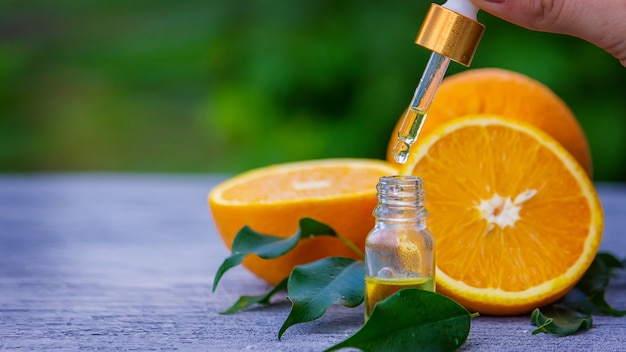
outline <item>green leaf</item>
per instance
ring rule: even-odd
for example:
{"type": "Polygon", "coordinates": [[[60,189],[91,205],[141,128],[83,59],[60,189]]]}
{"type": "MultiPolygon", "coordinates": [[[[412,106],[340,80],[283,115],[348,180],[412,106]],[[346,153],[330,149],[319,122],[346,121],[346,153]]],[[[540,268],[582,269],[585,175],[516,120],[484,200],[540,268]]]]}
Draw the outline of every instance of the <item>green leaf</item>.
{"type": "Polygon", "coordinates": [[[607,253],[598,253],[592,263],[576,286],[579,289],[588,296],[593,296],[594,294],[603,293],[608,286],[610,279],[613,275],[613,270],[617,268],[623,268],[622,263],[615,257],[607,253]]]}
{"type": "Polygon", "coordinates": [[[288,277],[281,281],[281,282],[266,293],[261,295],[253,296],[241,296],[235,304],[228,309],[219,313],[225,315],[234,313],[238,311],[249,307],[255,304],[269,304],[272,296],[281,291],[285,291],[287,288],[288,277]]]}
{"type": "Polygon", "coordinates": [[[601,253],[597,253],[596,258],[597,259],[601,261],[611,270],[616,268],[620,269],[624,269],[626,260],[622,261],[621,261],[613,255],[609,253],[603,252],[599,252],[601,253]]]}
{"type": "Polygon", "coordinates": [[[557,305],[551,305],[541,309],[535,309],[531,316],[531,323],[537,327],[539,327],[532,332],[533,335],[540,333],[548,333],[560,336],[568,336],[590,329],[592,325],[592,316],[585,314],[573,311],[565,307],[557,305]]]}
{"type": "Polygon", "coordinates": [[[609,284],[611,277],[615,276],[614,269],[624,269],[624,263],[609,253],[598,253],[592,263],[576,286],[557,302],[544,308],[534,310],[531,316],[531,324],[539,327],[532,332],[535,334],[543,332],[563,336],[571,335],[581,331],[585,331],[592,327],[592,315],[626,316],[626,310],[616,310],[605,301],[605,291],[609,284]]]}
{"type": "Polygon", "coordinates": [[[273,259],[281,256],[293,249],[300,240],[317,236],[328,236],[337,237],[336,233],[332,228],[325,224],[309,218],[302,218],[299,223],[299,228],[293,236],[287,238],[269,235],[256,232],[247,226],[241,229],[237,234],[233,242],[231,256],[226,258],[218,270],[214,279],[212,290],[214,292],[221,278],[225,272],[241,263],[249,254],[254,254],[264,259],[273,259]]]}
{"type": "Polygon", "coordinates": [[[330,257],[294,268],[289,278],[288,287],[288,299],[293,303],[289,315],[279,330],[278,336],[279,340],[285,331],[291,326],[300,323],[311,321],[317,319],[323,315],[331,305],[340,304],[347,307],[355,307],[361,304],[364,298],[364,263],[353,259],[340,257],[330,257]]]}
{"type": "Polygon", "coordinates": [[[463,307],[445,296],[432,292],[411,288],[401,290],[376,305],[364,326],[349,338],[331,347],[325,351],[332,351],[348,347],[352,347],[367,351],[402,351],[417,350],[440,351],[455,351],[465,342],[470,330],[472,315],[463,307]]]}
{"type": "Polygon", "coordinates": [[[626,315],[626,310],[616,310],[605,301],[605,291],[609,284],[611,278],[615,276],[614,269],[624,269],[623,263],[612,255],[607,253],[598,253],[592,263],[576,286],[565,295],[557,304],[572,310],[587,314],[614,316],[622,316],[626,315]]]}

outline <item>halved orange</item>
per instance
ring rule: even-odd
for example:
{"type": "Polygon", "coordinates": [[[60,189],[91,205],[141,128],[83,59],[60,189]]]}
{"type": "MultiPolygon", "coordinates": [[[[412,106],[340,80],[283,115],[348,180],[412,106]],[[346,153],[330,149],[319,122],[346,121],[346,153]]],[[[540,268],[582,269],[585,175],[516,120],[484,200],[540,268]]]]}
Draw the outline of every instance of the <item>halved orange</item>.
{"type": "MultiPolygon", "coordinates": [[[[590,176],[592,175],[591,155],[586,137],[576,118],[565,102],[549,88],[537,80],[517,72],[496,68],[482,68],[468,70],[445,78],[439,88],[430,108],[416,144],[418,144],[442,124],[459,117],[478,114],[493,114],[528,123],[542,130],[558,141],[577,160],[590,176]]],[[[387,153],[387,160],[395,164],[392,153],[400,121],[392,134],[387,153]]]]}
{"type": "Polygon", "coordinates": [[[593,185],[584,170],[568,152],[552,137],[531,125],[497,116],[472,116],[453,120],[441,126],[421,141],[419,147],[413,150],[408,161],[401,169],[401,173],[417,175],[423,179],[429,216],[427,222],[436,240],[437,290],[471,309],[485,314],[508,315],[524,313],[555,301],[575,285],[592,262],[600,244],[603,225],[603,212],[593,185]]]}
{"type": "MultiPolygon", "coordinates": [[[[330,225],[339,235],[349,240],[363,250],[366,235],[374,226],[373,210],[377,203],[376,184],[381,176],[398,174],[398,168],[384,161],[368,159],[323,159],[274,165],[252,170],[225,181],[211,190],[208,199],[211,211],[219,234],[229,249],[237,232],[246,225],[259,232],[287,238],[295,233],[301,218],[308,217],[330,225]]],[[[301,241],[290,253],[276,259],[266,260],[250,255],[242,264],[251,271],[271,284],[276,284],[289,275],[294,266],[331,256],[357,257],[354,251],[335,238],[317,237],[301,241]]]]}

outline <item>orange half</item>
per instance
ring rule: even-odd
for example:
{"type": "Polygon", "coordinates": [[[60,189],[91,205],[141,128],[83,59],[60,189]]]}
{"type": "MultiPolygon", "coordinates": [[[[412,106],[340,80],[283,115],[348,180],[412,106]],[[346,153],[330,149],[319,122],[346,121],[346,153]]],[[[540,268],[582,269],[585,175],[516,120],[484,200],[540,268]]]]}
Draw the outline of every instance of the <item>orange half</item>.
{"type": "MultiPolygon", "coordinates": [[[[377,203],[376,185],[380,177],[397,174],[399,169],[384,161],[369,159],[324,159],[273,165],[249,171],[225,181],[212,189],[207,199],[219,234],[230,250],[237,231],[247,225],[256,231],[275,236],[288,237],[296,232],[300,218],[309,217],[327,224],[340,235],[349,240],[363,250],[366,235],[374,226],[373,210],[377,203]]],[[[271,284],[276,284],[289,275],[294,266],[331,256],[358,257],[355,252],[337,239],[328,237],[318,237],[302,241],[289,253],[277,259],[267,260],[251,255],[242,263],[250,271],[271,284]]]]}
{"type": "Polygon", "coordinates": [[[401,173],[416,175],[423,178],[426,192],[426,207],[429,213],[428,226],[436,239],[437,283],[438,291],[456,300],[468,308],[485,314],[506,315],[525,313],[558,299],[574,286],[592,262],[600,244],[603,224],[603,215],[600,202],[593,186],[585,171],[561,145],[546,133],[528,124],[495,116],[474,116],[454,120],[443,125],[426,137],[412,153],[408,161],[401,169],[401,173]]]}

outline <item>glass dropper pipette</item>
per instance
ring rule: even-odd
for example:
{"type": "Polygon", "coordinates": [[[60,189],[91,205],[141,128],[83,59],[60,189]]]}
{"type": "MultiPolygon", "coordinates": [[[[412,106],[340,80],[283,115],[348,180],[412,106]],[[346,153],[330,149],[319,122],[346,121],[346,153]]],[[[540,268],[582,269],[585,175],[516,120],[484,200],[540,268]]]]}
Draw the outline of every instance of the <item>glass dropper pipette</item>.
{"type": "Polygon", "coordinates": [[[403,164],[407,161],[411,145],[416,141],[422,126],[425,120],[428,109],[441,82],[446,72],[450,59],[443,55],[433,52],[430,57],[422,77],[415,91],[413,98],[409,107],[404,114],[398,132],[398,138],[395,143],[393,149],[393,155],[396,162],[403,164]]]}
{"type": "Polygon", "coordinates": [[[476,21],[478,9],[470,0],[449,0],[443,5],[432,4],[427,14],[417,37],[415,43],[433,51],[417,87],[410,105],[404,114],[398,132],[398,138],[394,145],[392,152],[396,162],[403,164],[407,161],[412,143],[416,141],[431,103],[448,67],[451,60],[469,67],[485,27],[476,21]]]}

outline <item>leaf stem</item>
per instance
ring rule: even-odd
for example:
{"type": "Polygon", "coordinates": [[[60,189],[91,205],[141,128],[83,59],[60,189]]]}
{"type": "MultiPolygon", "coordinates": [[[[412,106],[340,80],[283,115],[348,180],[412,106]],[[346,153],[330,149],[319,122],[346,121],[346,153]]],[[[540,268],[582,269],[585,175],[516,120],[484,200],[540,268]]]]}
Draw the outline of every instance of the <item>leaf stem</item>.
{"type": "Polygon", "coordinates": [[[342,237],[344,236],[337,235],[337,238],[350,248],[363,260],[365,259],[365,256],[363,252],[353,243],[346,238],[342,237]]]}

